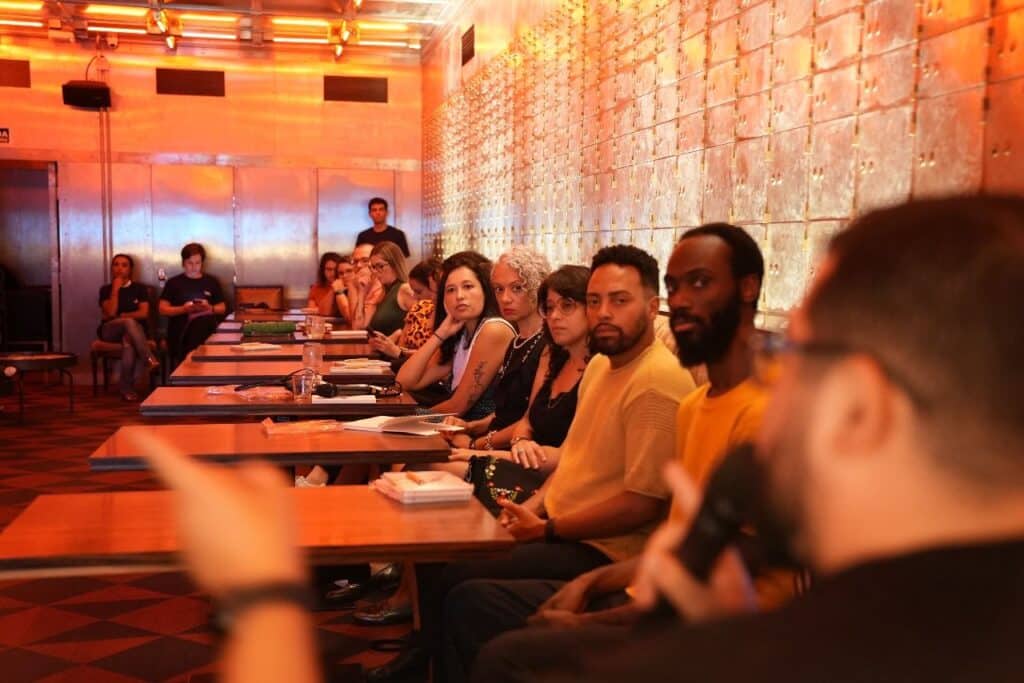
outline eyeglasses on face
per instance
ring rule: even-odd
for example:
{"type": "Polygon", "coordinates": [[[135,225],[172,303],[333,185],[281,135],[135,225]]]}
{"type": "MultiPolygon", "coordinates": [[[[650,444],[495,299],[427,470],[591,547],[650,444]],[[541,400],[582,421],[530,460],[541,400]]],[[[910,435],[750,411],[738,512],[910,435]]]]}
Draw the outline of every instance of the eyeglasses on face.
{"type": "Polygon", "coordinates": [[[770,388],[777,384],[782,375],[782,359],[787,354],[797,354],[809,357],[837,357],[859,354],[869,357],[882,371],[891,383],[900,388],[920,410],[927,409],[930,403],[925,397],[904,375],[884,361],[876,352],[841,341],[817,340],[797,341],[777,333],[766,333],[756,335],[749,340],[752,353],[752,371],[753,379],[762,386],[770,388]]]}
{"type": "Polygon", "coordinates": [[[515,283],[506,288],[501,285],[494,285],[492,288],[496,296],[502,296],[507,290],[516,296],[522,296],[529,291],[525,284],[515,283]]]}
{"type": "Polygon", "coordinates": [[[556,302],[544,302],[541,308],[542,316],[549,317],[556,312],[563,317],[571,315],[578,310],[581,304],[576,300],[569,298],[563,298],[556,302]]]}
{"type": "Polygon", "coordinates": [[[370,263],[370,268],[376,272],[382,272],[388,267],[388,263],[370,263]]]}

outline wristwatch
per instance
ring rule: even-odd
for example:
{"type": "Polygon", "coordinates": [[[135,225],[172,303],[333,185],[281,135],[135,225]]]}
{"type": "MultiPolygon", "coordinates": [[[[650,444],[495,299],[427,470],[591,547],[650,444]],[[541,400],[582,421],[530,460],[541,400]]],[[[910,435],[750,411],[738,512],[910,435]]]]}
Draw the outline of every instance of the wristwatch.
{"type": "Polygon", "coordinates": [[[291,603],[309,611],[315,606],[315,599],[309,586],[303,583],[291,582],[269,582],[235,590],[217,600],[215,616],[216,623],[227,632],[245,611],[255,606],[265,603],[291,603]]]}

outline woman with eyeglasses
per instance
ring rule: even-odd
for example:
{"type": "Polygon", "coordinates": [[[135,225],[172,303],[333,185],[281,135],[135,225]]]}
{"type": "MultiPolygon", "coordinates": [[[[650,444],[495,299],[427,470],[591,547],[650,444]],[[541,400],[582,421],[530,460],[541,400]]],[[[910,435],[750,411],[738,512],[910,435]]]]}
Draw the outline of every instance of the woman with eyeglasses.
{"type": "Polygon", "coordinates": [[[437,294],[439,280],[441,273],[441,263],[439,259],[430,258],[416,265],[409,273],[408,283],[417,302],[406,313],[402,329],[385,338],[377,335],[371,335],[368,340],[370,346],[378,353],[396,363],[392,368],[397,369],[405,359],[423,345],[432,334],[434,326],[434,300],[437,294]]]}
{"type": "Polygon", "coordinates": [[[377,303],[364,302],[361,319],[368,321],[365,327],[379,338],[384,338],[402,328],[406,312],[415,304],[416,298],[412,289],[409,285],[404,255],[395,243],[385,241],[378,244],[371,251],[369,265],[373,275],[383,288],[383,298],[377,303]]]}
{"type": "Polygon", "coordinates": [[[538,307],[537,290],[551,270],[546,257],[530,247],[515,246],[500,256],[491,274],[491,285],[499,306],[502,317],[516,328],[517,336],[508,347],[494,382],[495,411],[478,420],[468,421],[458,418],[446,418],[449,423],[464,427],[465,431],[452,437],[451,444],[456,447],[490,450],[507,446],[513,436],[513,428],[526,412],[540,359],[548,342],[543,332],[543,323],[538,307]]]}

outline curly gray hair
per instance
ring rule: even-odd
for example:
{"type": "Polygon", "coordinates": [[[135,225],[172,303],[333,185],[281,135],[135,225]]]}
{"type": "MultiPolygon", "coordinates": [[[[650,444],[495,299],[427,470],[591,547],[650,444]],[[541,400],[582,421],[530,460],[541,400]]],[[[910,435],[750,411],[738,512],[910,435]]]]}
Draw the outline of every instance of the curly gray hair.
{"type": "Polygon", "coordinates": [[[550,273],[551,268],[547,257],[532,247],[521,245],[516,245],[504,252],[496,262],[505,264],[514,270],[524,282],[529,292],[536,292],[543,281],[550,273]]]}

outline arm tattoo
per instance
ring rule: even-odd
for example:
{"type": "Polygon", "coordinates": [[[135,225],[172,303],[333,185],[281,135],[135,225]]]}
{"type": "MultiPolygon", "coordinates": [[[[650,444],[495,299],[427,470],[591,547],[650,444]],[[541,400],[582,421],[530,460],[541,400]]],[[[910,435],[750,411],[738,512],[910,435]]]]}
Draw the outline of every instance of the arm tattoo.
{"type": "Polygon", "coordinates": [[[484,372],[486,365],[486,361],[480,361],[476,366],[473,372],[473,385],[470,392],[469,401],[471,405],[475,404],[486,388],[483,384],[484,372]]]}

